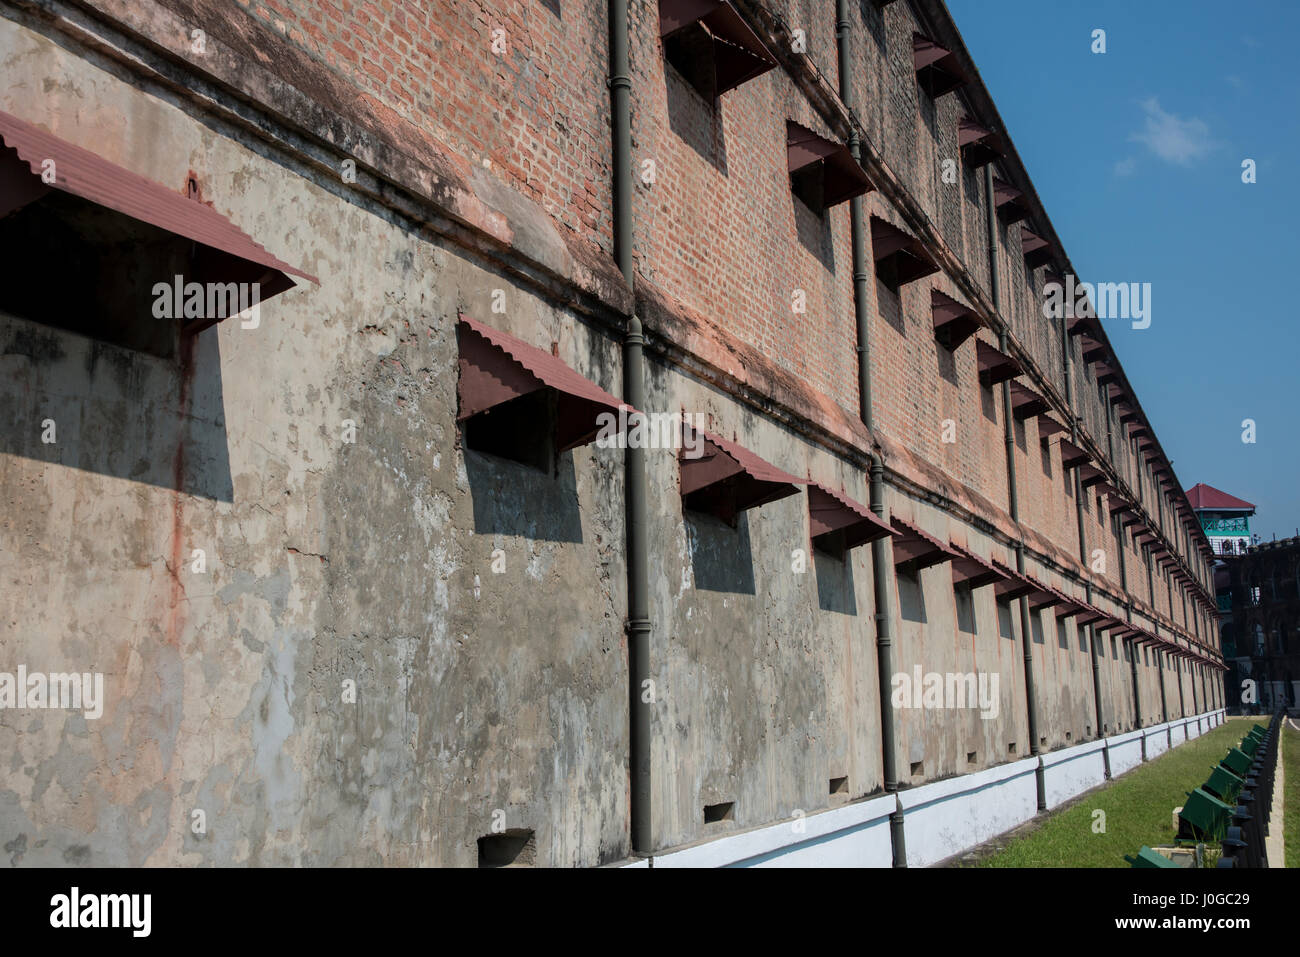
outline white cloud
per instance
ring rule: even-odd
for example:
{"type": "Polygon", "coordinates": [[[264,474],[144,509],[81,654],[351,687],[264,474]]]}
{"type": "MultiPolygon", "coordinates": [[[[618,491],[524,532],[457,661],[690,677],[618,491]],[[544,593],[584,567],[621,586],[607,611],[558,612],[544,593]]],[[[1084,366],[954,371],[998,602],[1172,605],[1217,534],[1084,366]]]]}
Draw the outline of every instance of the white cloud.
{"type": "Polygon", "coordinates": [[[1136,167],[1136,158],[1131,156],[1115,163],[1113,169],[1114,175],[1124,177],[1132,175],[1136,167]]]}
{"type": "Polygon", "coordinates": [[[1143,143],[1159,158],[1177,165],[1188,166],[1209,152],[1215,144],[1211,139],[1208,126],[1204,121],[1194,117],[1186,119],[1163,111],[1156,97],[1151,97],[1141,103],[1145,118],[1144,129],[1129,136],[1131,140],[1143,143]]]}

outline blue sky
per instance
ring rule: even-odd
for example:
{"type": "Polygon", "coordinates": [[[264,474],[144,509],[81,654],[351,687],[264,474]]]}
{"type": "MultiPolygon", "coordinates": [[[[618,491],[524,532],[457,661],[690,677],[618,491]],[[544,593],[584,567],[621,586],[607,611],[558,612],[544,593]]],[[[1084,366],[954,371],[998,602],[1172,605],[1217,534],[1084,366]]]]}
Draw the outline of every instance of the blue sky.
{"type": "Polygon", "coordinates": [[[1106,320],[1107,334],[1184,487],[1204,482],[1256,504],[1252,528],[1265,539],[1294,535],[1300,522],[1300,432],[1296,425],[1300,375],[1300,183],[1300,69],[1293,47],[1300,30],[1300,5],[1291,0],[1246,0],[1230,5],[1192,0],[1089,0],[947,0],[950,10],[1081,281],[1152,283],[1152,326],[1134,331],[1126,321],[1106,320]],[[1257,161],[1257,183],[1241,183],[1244,158],[1257,161]],[[1093,29],[1105,29],[1107,53],[1091,53],[1093,29]],[[1256,443],[1242,443],[1243,419],[1256,421],[1256,443]]]}

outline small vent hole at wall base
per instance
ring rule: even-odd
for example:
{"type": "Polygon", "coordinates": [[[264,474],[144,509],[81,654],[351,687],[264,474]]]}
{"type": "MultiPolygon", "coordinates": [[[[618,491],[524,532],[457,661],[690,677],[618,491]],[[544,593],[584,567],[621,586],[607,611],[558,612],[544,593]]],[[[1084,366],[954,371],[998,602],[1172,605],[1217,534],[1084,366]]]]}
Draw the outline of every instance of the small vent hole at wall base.
{"type": "Polygon", "coordinates": [[[833,796],[840,795],[846,795],[849,793],[848,780],[847,776],[829,779],[829,794],[833,796]]]}
{"type": "Polygon", "coordinates": [[[977,751],[971,751],[967,753],[966,760],[968,764],[972,764],[976,763],[977,759],[977,751]]]}
{"type": "Polygon", "coordinates": [[[1072,740],[1072,731],[1068,731],[1065,733],[1065,737],[1067,742],[1072,740]]]}
{"type": "Polygon", "coordinates": [[[1047,737],[1043,735],[1040,739],[1040,746],[1045,746],[1047,743],[1047,737]]]}
{"type": "Polygon", "coordinates": [[[919,776],[923,774],[923,762],[912,762],[910,766],[910,772],[912,776],[919,776]]]}
{"type": "Polygon", "coordinates": [[[527,867],[535,867],[536,853],[535,835],[533,829],[507,829],[501,833],[478,838],[478,868],[527,867]]]}
{"type": "Polygon", "coordinates": [[[1016,742],[1008,742],[1008,754],[1016,754],[1017,747],[1016,742]]]}
{"type": "Polygon", "coordinates": [[[706,805],[703,810],[705,824],[726,821],[730,821],[734,819],[734,802],[724,802],[711,805],[706,805]]]}

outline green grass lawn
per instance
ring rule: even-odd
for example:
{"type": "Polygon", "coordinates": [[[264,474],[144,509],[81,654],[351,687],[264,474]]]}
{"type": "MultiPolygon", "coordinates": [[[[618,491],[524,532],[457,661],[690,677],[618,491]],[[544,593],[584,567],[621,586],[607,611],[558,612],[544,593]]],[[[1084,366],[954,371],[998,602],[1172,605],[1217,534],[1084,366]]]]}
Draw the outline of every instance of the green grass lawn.
{"type": "Polygon", "coordinates": [[[1285,863],[1287,868],[1300,868],[1300,732],[1294,730],[1284,722],[1282,739],[1284,786],[1284,804],[1283,811],[1284,821],[1285,863]]]}
{"type": "MultiPolygon", "coordinates": [[[[1223,725],[1135,768],[1046,819],[1042,826],[980,862],[978,866],[999,867],[1128,867],[1124,855],[1135,855],[1142,845],[1171,844],[1175,833],[1172,821],[1172,809],[1184,803],[1186,793],[1203,783],[1215,765],[1258,719],[1229,717],[1223,725]],[[1104,833],[1094,832],[1096,810],[1104,811],[1104,833]]],[[[1292,742],[1293,760],[1300,766],[1300,743],[1292,742]]],[[[1300,786],[1300,772],[1295,781],[1300,786]]]]}

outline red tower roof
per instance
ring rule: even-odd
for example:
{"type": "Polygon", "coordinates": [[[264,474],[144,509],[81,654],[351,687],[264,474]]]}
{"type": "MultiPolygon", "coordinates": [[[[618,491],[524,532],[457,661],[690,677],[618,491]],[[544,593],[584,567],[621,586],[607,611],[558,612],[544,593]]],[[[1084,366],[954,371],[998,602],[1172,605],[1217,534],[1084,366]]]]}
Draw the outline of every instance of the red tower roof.
{"type": "Polygon", "coordinates": [[[1253,504],[1202,483],[1198,483],[1186,492],[1188,498],[1194,510],[1256,510],[1253,504]]]}

